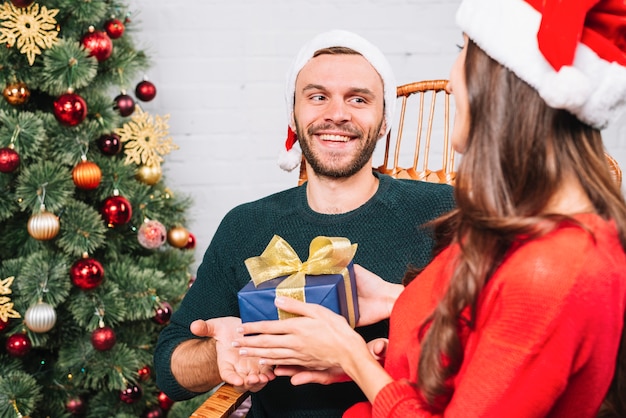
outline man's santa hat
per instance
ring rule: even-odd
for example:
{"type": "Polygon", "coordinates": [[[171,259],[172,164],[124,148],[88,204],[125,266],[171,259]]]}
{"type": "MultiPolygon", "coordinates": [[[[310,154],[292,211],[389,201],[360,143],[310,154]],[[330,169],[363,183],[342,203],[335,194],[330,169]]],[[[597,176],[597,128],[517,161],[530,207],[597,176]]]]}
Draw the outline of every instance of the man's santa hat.
{"type": "MultiPolygon", "coordinates": [[[[287,74],[285,94],[288,122],[289,125],[294,106],[296,80],[300,71],[319,49],[333,47],[347,47],[361,54],[374,68],[378,73],[383,81],[384,97],[384,116],[387,123],[387,134],[391,126],[396,104],[396,83],[394,74],[388,61],[381,51],[375,46],[357,34],[343,30],[332,30],[320,34],[303,46],[294,60],[287,74]]],[[[301,152],[297,143],[296,134],[288,127],[287,139],[285,145],[279,156],[279,165],[283,170],[291,171],[301,163],[301,152]]]]}
{"type": "Polygon", "coordinates": [[[456,16],[457,24],[475,43],[491,57],[509,69],[535,89],[550,107],[568,110],[580,120],[598,129],[604,128],[619,115],[626,103],[626,1],[619,0],[463,0],[456,16]]]}

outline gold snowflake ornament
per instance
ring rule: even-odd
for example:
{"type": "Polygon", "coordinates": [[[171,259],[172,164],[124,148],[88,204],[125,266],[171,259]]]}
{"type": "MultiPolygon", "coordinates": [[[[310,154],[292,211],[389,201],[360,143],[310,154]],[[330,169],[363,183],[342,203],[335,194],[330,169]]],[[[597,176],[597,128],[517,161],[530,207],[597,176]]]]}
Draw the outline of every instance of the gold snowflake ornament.
{"type": "Polygon", "coordinates": [[[57,42],[56,20],[54,18],[60,10],[56,9],[48,9],[44,6],[41,6],[41,14],[39,4],[35,3],[25,8],[17,8],[11,3],[7,1],[3,3],[0,9],[0,43],[6,43],[10,46],[16,45],[22,54],[26,54],[30,65],[32,66],[37,55],[42,53],[41,49],[50,48],[57,42]]]}
{"type": "Polygon", "coordinates": [[[168,132],[169,128],[167,122],[169,115],[163,117],[157,116],[154,119],[150,114],[143,112],[139,106],[137,106],[131,120],[115,131],[120,137],[121,141],[126,143],[124,148],[126,156],[125,164],[135,163],[139,165],[142,164],[148,166],[158,166],[163,160],[162,156],[167,154],[171,151],[180,148],[173,141],[168,132]]]}
{"type": "MultiPolygon", "coordinates": [[[[9,318],[20,318],[20,314],[13,309],[14,304],[12,303],[10,298],[6,296],[0,296],[0,321],[7,322],[9,318]]],[[[12,284],[14,279],[14,275],[3,280],[0,280],[0,295],[7,295],[12,293],[10,287],[12,284]]]]}

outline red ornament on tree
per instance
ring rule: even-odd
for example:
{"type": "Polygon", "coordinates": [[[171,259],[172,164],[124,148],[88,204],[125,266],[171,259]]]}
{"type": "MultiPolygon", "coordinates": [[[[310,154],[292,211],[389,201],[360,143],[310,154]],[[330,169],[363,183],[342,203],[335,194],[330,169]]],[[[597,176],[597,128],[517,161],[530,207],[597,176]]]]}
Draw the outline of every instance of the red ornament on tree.
{"type": "Polygon", "coordinates": [[[171,305],[167,302],[159,302],[159,303],[155,310],[155,315],[152,320],[158,324],[163,325],[168,323],[172,314],[172,309],[171,305]]]}
{"type": "Polygon", "coordinates": [[[161,409],[159,406],[155,406],[147,410],[142,414],[142,418],[164,418],[166,417],[165,413],[162,408],[161,409]]]}
{"type": "Polygon", "coordinates": [[[74,184],[79,188],[85,190],[91,190],[95,189],[99,186],[102,176],[102,172],[98,165],[91,161],[83,160],[74,167],[72,174],[74,184]]]}
{"type": "Polygon", "coordinates": [[[86,405],[84,400],[79,396],[74,396],[67,400],[66,405],[66,411],[73,415],[82,415],[86,410],[86,405]]]}
{"type": "Polygon", "coordinates": [[[125,198],[119,195],[115,195],[107,198],[103,203],[101,211],[104,219],[109,227],[112,227],[125,224],[130,221],[132,214],[132,208],[130,202],[125,198]]]}
{"type": "Polygon", "coordinates": [[[118,154],[122,150],[122,145],[119,135],[112,133],[114,134],[106,134],[99,137],[97,141],[97,144],[101,152],[106,155],[110,156],[118,154]]]}
{"type": "Polygon", "coordinates": [[[120,20],[116,19],[111,19],[104,23],[104,28],[106,32],[111,39],[116,39],[120,38],[123,34],[125,30],[125,26],[120,20]]]}
{"type": "Polygon", "coordinates": [[[5,347],[8,354],[14,357],[21,357],[27,354],[30,350],[32,345],[30,340],[26,334],[22,333],[17,333],[8,337],[5,347]]]}
{"type": "Polygon", "coordinates": [[[130,95],[126,94],[120,94],[114,98],[115,104],[114,108],[118,111],[121,116],[126,117],[132,114],[135,108],[135,104],[134,100],[130,95]]]}
{"type": "Polygon", "coordinates": [[[11,0],[11,2],[15,7],[20,8],[25,8],[31,5],[34,1],[35,0],[11,0]]]}
{"type": "Polygon", "coordinates": [[[53,112],[57,120],[62,124],[66,126],[75,126],[82,122],[87,117],[87,105],[84,99],[75,93],[69,92],[60,96],[53,104],[53,112]]]}
{"type": "Polygon", "coordinates": [[[150,367],[147,365],[138,370],[138,373],[139,377],[142,381],[146,381],[150,379],[151,373],[150,367]]]}
{"type": "Polygon", "coordinates": [[[156,95],[156,88],[154,84],[149,81],[145,80],[137,84],[135,91],[135,94],[137,98],[143,101],[151,101],[156,95]]]}
{"type": "Polygon", "coordinates": [[[169,411],[169,410],[172,406],[175,403],[163,392],[159,392],[158,396],[157,394],[157,399],[159,403],[159,406],[165,411],[169,411]]]}
{"type": "Polygon", "coordinates": [[[112,328],[107,326],[103,326],[93,331],[91,337],[91,341],[92,345],[96,350],[101,351],[106,351],[111,349],[115,345],[116,341],[116,336],[112,328]]]}
{"type": "Polygon", "coordinates": [[[113,45],[111,39],[107,33],[102,31],[97,31],[91,26],[88,33],[83,36],[81,43],[85,49],[86,49],[90,52],[90,56],[94,56],[99,62],[101,62],[109,58],[113,49],[113,45]]]}
{"type": "Polygon", "coordinates": [[[95,288],[101,284],[104,278],[104,270],[100,262],[90,257],[84,257],[76,261],[70,268],[70,276],[73,284],[83,290],[89,290],[95,288]]]}
{"type": "Polygon", "coordinates": [[[2,332],[8,328],[9,323],[9,319],[8,319],[5,321],[0,318],[0,332],[2,332]]]}
{"type": "Polygon", "coordinates": [[[140,385],[136,384],[130,384],[129,386],[121,391],[119,396],[121,400],[125,403],[130,404],[134,403],[140,399],[143,395],[143,391],[140,385]]]}
{"type": "Polygon", "coordinates": [[[196,245],[196,241],[195,236],[191,233],[189,233],[189,236],[187,244],[183,247],[186,249],[194,249],[196,245]]]}
{"type": "Polygon", "coordinates": [[[4,173],[8,173],[12,172],[16,170],[20,163],[20,158],[18,153],[10,146],[8,147],[0,148],[0,172],[4,173]]]}

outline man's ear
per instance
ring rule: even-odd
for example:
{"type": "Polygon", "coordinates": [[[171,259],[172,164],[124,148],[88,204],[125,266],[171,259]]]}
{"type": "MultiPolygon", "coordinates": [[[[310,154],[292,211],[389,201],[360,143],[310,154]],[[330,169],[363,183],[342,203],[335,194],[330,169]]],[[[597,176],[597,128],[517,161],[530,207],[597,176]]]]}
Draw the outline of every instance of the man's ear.
{"type": "Polygon", "coordinates": [[[387,123],[386,118],[384,118],[379,131],[379,136],[378,134],[379,139],[384,137],[385,134],[387,130],[387,123]]]}

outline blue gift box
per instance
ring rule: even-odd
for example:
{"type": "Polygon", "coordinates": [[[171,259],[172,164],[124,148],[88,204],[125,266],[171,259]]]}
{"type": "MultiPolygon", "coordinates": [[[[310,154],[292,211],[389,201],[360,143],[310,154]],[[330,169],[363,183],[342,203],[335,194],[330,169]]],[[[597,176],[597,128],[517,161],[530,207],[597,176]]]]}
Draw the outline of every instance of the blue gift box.
{"type": "MultiPolygon", "coordinates": [[[[343,274],[305,275],[304,293],[306,302],[319,304],[345,317],[350,324],[350,307],[354,313],[354,323],[358,322],[359,315],[356,286],[352,262],[347,267],[351,285],[350,294],[347,293],[343,274]],[[351,299],[352,304],[348,305],[351,299]]],[[[251,281],[237,293],[242,322],[251,322],[265,320],[279,320],[279,314],[274,302],[276,295],[276,287],[289,276],[282,276],[261,283],[257,286],[251,281]]]]}

